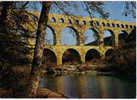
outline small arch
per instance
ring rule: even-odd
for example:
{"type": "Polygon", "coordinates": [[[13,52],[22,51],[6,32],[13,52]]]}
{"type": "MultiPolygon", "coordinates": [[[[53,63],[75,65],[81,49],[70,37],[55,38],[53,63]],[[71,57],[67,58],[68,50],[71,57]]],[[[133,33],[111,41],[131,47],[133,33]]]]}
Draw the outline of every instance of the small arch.
{"type": "Polygon", "coordinates": [[[128,25],[126,25],[126,28],[128,28],[128,25]]]}
{"type": "Polygon", "coordinates": [[[50,22],[55,22],[56,20],[53,16],[50,20],[50,22]]]}
{"type": "Polygon", "coordinates": [[[78,25],[79,23],[79,21],[77,20],[75,20],[75,24],[78,25]]]}
{"type": "Polygon", "coordinates": [[[60,23],[64,23],[64,19],[62,18],[60,18],[59,21],[60,23]]]}
{"type": "Polygon", "coordinates": [[[89,25],[93,26],[93,21],[89,21],[89,25]]]}
{"type": "Polygon", "coordinates": [[[97,59],[100,59],[101,57],[99,52],[95,49],[91,49],[89,50],[88,50],[85,56],[85,62],[86,62],[90,63],[89,62],[93,63],[95,62],[91,62],[97,59]]]}
{"type": "Polygon", "coordinates": [[[103,21],[102,26],[105,26],[105,23],[103,21]]]}
{"type": "Polygon", "coordinates": [[[51,28],[53,27],[47,26],[45,32],[46,32],[45,37],[45,43],[43,44],[48,45],[55,45],[56,43],[56,36],[54,30],[51,28]]]}
{"type": "Polygon", "coordinates": [[[119,26],[121,25],[117,24],[116,23],[117,27],[121,27],[119,26]]]}
{"type": "Polygon", "coordinates": [[[69,49],[68,49],[63,53],[62,58],[62,63],[65,64],[77,64],[81,63],[81,59],[80,55],[77,50],[71,48],[69,49]]]}
{"type": "Polygon", "coordinates": [[[69,18],[67,21],[68,24],[72,24],[72,22],[69,18]]]}
{"type": "Polygon", "coordinates": [[[99,26],[99,22],[97,21],[96,20],[96,25],[99,26]]]}
{"type": "Polygon", "coordinates": [[[79,35],[77,31],[72,27],[66,27],[62,30],[61,35],[61,45],[79,45],[80,41],[79,40],[79,35]]]}
{"type": "Polygon", "coordinates": [[[130,28],[132,28],[132,25],[130,25],[130,28]]]}
{"type": "Polygon", "coordinates": [[[125,25],[121,24],[121,27],[124,28],[124,26],[125,25]]]}
{"type": "Polygon", "coordinates": [[[47,49],[44,49],[43,53],[42,66],[42,67],[47,68],[52,67],[56,67],[57,63],[57,58],[55,53],[51,50],[46,48],[47,49]]]}
{"type": "Polygon", "coordinates": [[[110,30],[105,30],[104,33],[104,46],[114,46],[115,44],[115,37],[114,33],[110,30]]]}
{"type": "Polygon", "coordinates": [[[82,23],[82,25],[86,25],[86,21],[83,20],[82,23]]]}
{"type": "Polygon", "coordinates": [[[128,33],[126,31],[122,30],[119,32],[118,40],[119,38],[119,45],[123,45],[126,40],[128,36],[128,33]]]}
{"type": "Polygon", "coordinates": [[[115,27],[115,24],[112,23],[112,27],[115,27]]]}
{"type": "Polygon", "coordinates": [[[110,25],[111,24],[107,23],[107,26],[110,27],[110,25]]]}
{"type": "Polygon", "coordinates": [[[91,28],[89,29],[87,29],[84,33],[84,45],[88,46],[89,45],[99,45],[100,43],[99,35],[97,31],[95,29],[91,28]]]}
{"type": "Polygon", "coordinates": [[[136,29],[136,26],[133,27],[136,29]]]}

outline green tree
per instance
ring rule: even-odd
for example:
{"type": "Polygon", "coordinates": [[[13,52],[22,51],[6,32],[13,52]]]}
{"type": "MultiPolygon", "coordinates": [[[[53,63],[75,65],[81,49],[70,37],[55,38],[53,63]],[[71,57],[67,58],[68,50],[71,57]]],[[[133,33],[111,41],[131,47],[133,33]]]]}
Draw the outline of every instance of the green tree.
{"type": "MultiPolygon", "coordinates": [[[[72,3],[74,2],[41,2],[42,8],[39,19],[38,20],[38,25],[36,35],[36,42],[34,51],[34,55],[32,63],[32,67],[30,75],[29,87],[28,87],[26,96],[29,97],[34,97],[37,95],[37,91],[39,83],[40,77],[40,69],[42,61],[42,57],[44,46],[44,42],[45,30],[47,26],[48,16],[49,11],[51,8],[52,7],[56,6],[57,7],[66,14],[69,15],[71,14],[63,9],[67,6],[73,6],[76,8],[78,7],[72,3]],[[55,6],[51,6],[52,5],[53,5],[55,6]]],[[[12,40],[19,40],[19,44],[20,43],[24,43],[24,41],[22,39],[22,37],[27,37],[32,36],[29,34],[34,33],[33,32],[23,27],[24,22],[28,24],[29,24],[30,20],[26,18],[25,13],[29,14],[27,10],[26,11],[26,7],[29,3],[33,3],[31,2],[0,2],[0,7],[2,8],[0,12],[0,18],[1,16],[0,24],[2,28],[0,31],[2,34],[3,35],[7,36],[11,36],[11,33],[16,34],[12,36],[12,40]],[[18,34],[16,33],[22,33],[21,36],[18,34]],[[9,24],[9,22],[11,23],[13,24],[9,24]],[[13,19],[12,20],[12,21],[9,20],[13,19]],[[26,34],[27,32],[28,34],[26,34]],[[16,38],[13,38],[14,37],[16,38]],[[19,39],[18,38],[19,36],[19,39]]],[[[87,12],[89,13],[90,17],[94,17],[93,16],[97,11],[103,18],[107,18],[109,14],[110,13],[107,13],[103,10],[104,6],[104,2],[96,2],[90,1],[92,2],[88,2],[84,1],[86,2],[81,2],[81,3],[87,12]]],[[[21,45],[21,47],[27,47],[25,41],[25,45],[21,45]]],[[[16,42],[12,44],[17,44],[18,42],[16,42]]],[[[8,41],[7,43],[11,43],[11,40],[10,42],[8,41]]],[[[17,47],[18,46],[14,47],[17,48],[17,47]]],[[[25,52],[27,52],[26,50],[25,52]]]]}
{"type": "MultiPolygon", "coordinates": [[[[0,53],[0,65],[1,67],[8,66],[14,66],[19,65],[26,64],[30,63],[30,59],[27,58],[27,55],[31,53],[30,52],[31,48],[29,48],[27,39],[30,38],[34,38],[31,36],[32,30],[31,32],[28,28],[24,27],[24,24],[28,24],[31,25],[31,21],[28,16],[28,13],[30,17],[30,15],[26,10],[25,8],[28,3],[29,2],[22,2],[20,5],[20,2],[0,2],[0,37],[0,46],[1,44],[0,53]]],[[[31,16],[33,16],[32,14],[31,16]]]]}

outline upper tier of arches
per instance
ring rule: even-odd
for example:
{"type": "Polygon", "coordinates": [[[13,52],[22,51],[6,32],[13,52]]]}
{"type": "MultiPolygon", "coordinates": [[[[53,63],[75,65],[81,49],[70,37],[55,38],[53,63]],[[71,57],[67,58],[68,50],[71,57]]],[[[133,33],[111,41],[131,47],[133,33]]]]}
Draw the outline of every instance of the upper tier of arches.
{"type": "Polygon", "coordinates": [[[53,16],[51,15],[50,19],[49,17],[49,22],[54,23],[63,23],[70,24],[83,25],[87,25],[94,26],[92,25],[99,26],[107,27],[120,28],[128,28],[132,29],[136,28],[136,25],[134,25],[130,23],[117,21],[113,20],[115,21],[111,20],[106,20],[102,19],[101,21],[101,19],[93,18],[92,19],[88,18],[88,17],[86,18],[84,17],[85,18],[81,17],[81,19],[79,15],[77,19],[77,16],[68,16],[68,18],[65,17],[67,16],[63,16],[63,18],[61,15],[57,17],[54,17],[54,14],[53,16]],[[87,21],[87,18],[89,19],[87,21]]]}

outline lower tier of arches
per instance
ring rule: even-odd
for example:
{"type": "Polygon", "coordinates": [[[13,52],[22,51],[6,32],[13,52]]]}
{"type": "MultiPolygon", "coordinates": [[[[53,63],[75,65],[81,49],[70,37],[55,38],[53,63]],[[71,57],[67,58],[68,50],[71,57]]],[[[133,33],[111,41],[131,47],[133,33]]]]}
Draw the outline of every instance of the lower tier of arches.
{"type": "Polygon", "coordinates": [[[47,66],[53,66],[65,64],[79,64],[88,62],[93,60],[94,59],[100,59],[105,57],[106,55],[106,57],[112,54],[113,47],[107,46],[109,47],[105,47],[91,46],[50,46],[46,46],[45,50],[44,48],[43,57],[43,65],[45,64],[47,66]]]}

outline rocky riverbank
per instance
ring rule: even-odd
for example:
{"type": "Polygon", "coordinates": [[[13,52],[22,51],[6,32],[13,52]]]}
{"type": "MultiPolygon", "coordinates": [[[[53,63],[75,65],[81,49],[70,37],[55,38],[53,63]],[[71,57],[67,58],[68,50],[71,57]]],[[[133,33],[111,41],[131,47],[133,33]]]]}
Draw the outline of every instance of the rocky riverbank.
{"type": "MultiPolygon", "coordinates": [[[[27,91],[25,91],[28,85],[29,77],[29,73],[30,73],[29,69],[31,68],[28,67],[17,67],[10,69],[6,69],[2,71],[0,71],[0,98],[24,98],[24,96],[26,92],[27,91]]],[[[37,98],[67,98],[62,94],[57,93],[45,88],[39,88],[36,96],[34,97],[37,98]]]]}
{"type": "MultiPolygon", "coordinates": [[[[8,70],[1,72],[0,77],[0,97],[3,98],[22,98],[25,96],[23,96],[25,92],[25,88],[27,88],[27,83],[29,78],[30,68],[26,67],[14,67],[16,68],[12,68],[12,70],[8,70]]],[[[120,73],[119,72],[114,70],[114,68],[108,67],[110,66],[103,64],[105,65],[88,65],[85,64],[81,65],[68,65],[55,67],[53,70],[53,68],[45,69],[41,69],[41,77],[43,77],[50,76],[50,75],[54,77],[58,76],[73,75],[99,75],[112,76],[116,76],[121,75],[125,76],[126,79],[127,77],[127,72],[126,74],[120,73]]],[[[52,91],[45,88],[40,88],[38,91],[38,96],[37,94],[36,98],[67,98],[62,94],[60,94],[52,91]]],[[[134,81],[135,80],[134,78],[136,77],[132,76],[131,77],[134,81]]]]}
{"type": "MultiPolygon", "coordinates": [[[[92,65],[82,64],[80,65],[63,65],[56,68],[50,68],[47,70],[43,69],[42,68],[41,73],[42,71],[41,76],[45,76],[43,77],[50,75],[55,76],[70,75],[80,75],[85,74],[89,75],[87,74],[98,75],[103,75],[110,76],[108,75],[112,76],[114,75],[118,76],[119,75],[128,76],[126,77],[130,76],[134,77],[136,75],[133,73],[127,73],[127,70],[126,72],[122,70],[122,72],[120,68],[117,68],[117,66],[110,65],[104,64],[98,65],[100,64],[96,65],[92,65]]],[[[122,64],[121,67],[123,67],[122,64]]]]}
{"type": "Polygon", "coordinates": [[[42,74],[41,75],[45,77],[46,74],[46,76],[51,75],[55,76],[68,75],[77,75],[88,74],[97,75],[101,74],[105,75],[112,74],[112,72],[108,70],[106,71],[101,71],[97,69],[104,68],[107,66],[105,65],[88,65],[84,64],[82,65],[63,65],[57,68],[50,68],[47,70],[43,69],[41,70],[42,74]]]}
{"type": "MultiPolygon", "coordinates": [[[[45,88],[39,88],[37,92],[37,95],[34,97],[32,98],[68,98],[62,94],[57,93],[45,88]]],[[[13,91],[11,89],[9,90],[1,88],[0,89],[0,98],[24,98],[24,93],[18,93],[18,96],[14,97],[13,95],[13,91]]],[[[26,96],[26,98],[27,98],[27,97],[26,96]]]]}

